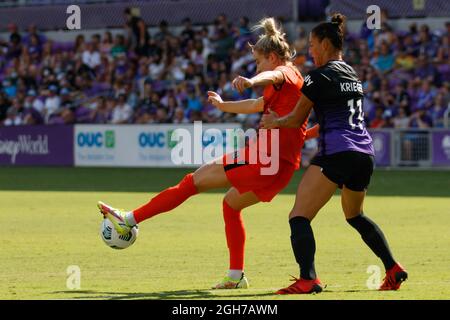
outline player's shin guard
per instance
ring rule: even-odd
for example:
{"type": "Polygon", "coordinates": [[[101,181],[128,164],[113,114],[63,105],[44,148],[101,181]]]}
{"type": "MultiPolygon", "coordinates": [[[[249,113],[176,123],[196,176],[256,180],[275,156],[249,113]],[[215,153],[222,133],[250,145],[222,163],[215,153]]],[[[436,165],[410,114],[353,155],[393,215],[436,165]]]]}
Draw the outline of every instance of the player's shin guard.
{"type": "Polygon", "coordinates": [[[192,172],[183,178],[178,185],[169,188],[161,192],[153,198],[146,204],[142,206],[137,209],[133,210],[133,215],[136,223],[140,223],[142,221],[150,218],[158,214],[169,211],[177,207],[185,201],[190,197],[198,193],[198,191],[194,184],[193,176],[192,172]]]}
{"type": "Polygon", "coordinates": [[[289,222],[291,230],[291,243],[294,253],[296,260],[300,267],[300,276],[302,279],[309,280],[316,279],[316,274],[315,270],[314,261],[315,249],[316,249],[314,236],[313,231],[311,227],[310,222],[307,218],[298,216],[290,219],[289,222]]]}
{"type": "Polygon", "coordinates": [[[223,204],[223,214],[225,225],[225,230],[228,249],[229,249],[230,265],[229,270],[244,270],[244,252],[246,236],[244,224],[242,217],[241,212],[230,207],[224,199],[223,204]]]}
{"type": "Polygon", "coordinates": [[[396,264],[391,253],[386,239],[383,233],[376,223],[371,220],[362,213],[361,214],[353,218],[347,220],[348,223],[359,232],[363,240],[369,247],[382,261],[386,270],[390,269],[396,264]]]}

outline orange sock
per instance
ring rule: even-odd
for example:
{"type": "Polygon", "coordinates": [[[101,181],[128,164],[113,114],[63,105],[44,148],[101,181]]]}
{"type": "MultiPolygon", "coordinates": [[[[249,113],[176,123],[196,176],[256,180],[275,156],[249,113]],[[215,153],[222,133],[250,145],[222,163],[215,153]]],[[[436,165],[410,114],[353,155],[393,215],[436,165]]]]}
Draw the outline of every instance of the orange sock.
{"type": "Polygon", "coordinates": [[[177,207],[185,201],[190,197],[198,193],[197,189],[194,184],[193,178],[193,174],[190,173],[183,178],[178,185],[169,188],[161,192],[153,198],[146,204],[133,211],[134,218],[137,224],[141,222],[158,214],[169,211],[177,207]]]}
{"type": "Polygon", "coordinates": [[[241,215],[241,211],[235,210],[228,205],[224,199],[223,204],[223,213],[225,224],[225,230],[227,242],[230,258],[230,270],[244,270],[244,252],[246,235],[243,220],[241,215]]]}

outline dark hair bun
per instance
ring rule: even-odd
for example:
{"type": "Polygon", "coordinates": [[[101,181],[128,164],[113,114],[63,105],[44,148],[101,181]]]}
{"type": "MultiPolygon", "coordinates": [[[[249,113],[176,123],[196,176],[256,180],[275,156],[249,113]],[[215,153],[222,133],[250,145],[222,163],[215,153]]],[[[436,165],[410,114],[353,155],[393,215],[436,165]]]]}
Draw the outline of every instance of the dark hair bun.
{"type": "Polygon", "coordinates": [[[341,50],[343,49],[344,33],[344,25],[346,18],[343,14],[339,13],[334,13],[331,17],[331,22],[324,22],[320,24],[313,28],[312,33],[320,41],[326,38],[330,40],[332,44],[336,49],[341,50]]]}
{"type": "Polygon", "coordinates": [[[337,24],[339,28],[342,28],[346,20],[346,17],[342,14],[338,13],[334,13],[331,18],[331,23],[333,24],[337,24]]]}

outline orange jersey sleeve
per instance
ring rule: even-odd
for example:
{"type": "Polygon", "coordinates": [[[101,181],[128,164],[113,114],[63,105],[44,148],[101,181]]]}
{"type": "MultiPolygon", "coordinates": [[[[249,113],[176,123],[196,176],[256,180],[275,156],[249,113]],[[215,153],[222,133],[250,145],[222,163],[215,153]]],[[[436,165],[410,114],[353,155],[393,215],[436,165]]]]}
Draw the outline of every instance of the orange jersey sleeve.
{"type": "MultiPolygon", "coordinates": [[[[269,108],[281,116],[289,114],[295,107],[301,95],[300,91],[303,85],[303,78],[298,70],[293,66],[280,66],[274,69],[283,72],[284,80],[280,85],[269,85],[265,87],[263,96],[264,98],[264,113],[267,113],[269,108]]],[[[279,128],[279,148],[280,158],[294,164],[298,169],[300,165],[301,150],[305,141],[306,133],[306,126],[307,121],[299,128],[279,128]]]]}
{"type": "Polygon", "coordinates": [[[305,140],[307,140],[317,138],[319,137],[319,125],[317,124],[315,125],[306,131],[306,136],[305,140]]]}

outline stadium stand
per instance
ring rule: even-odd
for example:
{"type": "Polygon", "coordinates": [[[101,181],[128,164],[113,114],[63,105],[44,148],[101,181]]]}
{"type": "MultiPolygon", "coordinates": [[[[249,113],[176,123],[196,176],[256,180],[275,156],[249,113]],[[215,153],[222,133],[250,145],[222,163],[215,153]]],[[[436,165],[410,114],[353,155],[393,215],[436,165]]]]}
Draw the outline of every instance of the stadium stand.
{"type": "MultiPolygon", "coordinates": [[[[87,36],[80,33],[75,41],[67,42],[47,36],[42,29],[31,24],[25,29],[15,22],[9,23],[7,35],[0,39],[0,125],[98,123],[187,123],[199,120],[210,122],[238,121],[247,126],[256,126],[260,116],[224,114],[206,102],[206,90],[215,90],[225,99],[243,99],[261,94],[250,89],[241,95],[231,88],[231,81],[237,75],[250,76],[256,71],[248,43],[255,42],[255,35],[250,32],[251,25],[257,20],[248,17],[232,18],[226,14],[220,14],[206,24],[201,24],[202,18],[183,18],[178,26],[167,20],[158,21],[156,28],[148,28],[152,22],[135,10],[131,10],[130,21],[126,21],[122,4],[119,18],[122,32],[104,32],[87,36]],[[140,35],[135,26],[141,21],[146,24],[145,43],[139,43],[140,35]]],[[[414,16],[405,8],[387,6],[383,13],[382,30],[368,30],[364,22],[359,32],[347,32],[345,53],[346,60],[354,66],[363,82],[366,98],[364,103],[366,120],[370,128],[423,128],[444,126],[447,107],[450,101],[450,73],[449,54],[450,22],[437,29],[431,29],[428,25],[412,23],[408,30],[395,29],[391,17],[414,16]]],[[[300,27],[298,34],[290,40],[297,53],[295,64],[304,74],[314,66],[307,52],[307,33],[300,27]]],[[[299,10],[317,19],[322,19],[327,1],[299,1],[299,10]]],[[[350,18],[361,14],[366,1],[360,1],[345,12],[350,18]]],[[[16,1],[23,5],[61,4],[67,1],[16,1]]],[[[439,7],[434,6],[423,10],[439,13],[439,7]]],[[[327,11],[333,10],[337,1],[331,1],[327,11]]]]}

